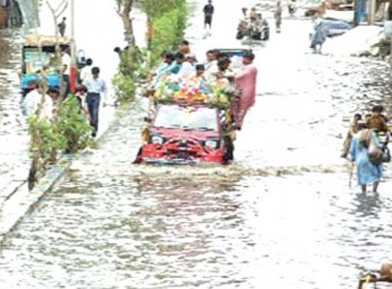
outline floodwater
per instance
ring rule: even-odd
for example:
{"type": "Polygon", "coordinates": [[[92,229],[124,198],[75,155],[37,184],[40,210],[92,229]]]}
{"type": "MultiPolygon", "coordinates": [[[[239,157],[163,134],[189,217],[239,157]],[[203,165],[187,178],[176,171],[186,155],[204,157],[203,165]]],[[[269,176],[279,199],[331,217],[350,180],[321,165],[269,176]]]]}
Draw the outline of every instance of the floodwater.
{"type": "MultiPolygon", "coordinates": [[[[374,103],[383,103],[390,113],[392,108],[389,101],[387,68],[384,62],[360,58],[346,58],[310,54],[308,50],[307,30],[310,24],[306,21],[285,18],[282,34],[272,33],[270,41],[264,45],[253,45],[259,71],[257,104],[247,117],[243,129],[237,136],[234,164],[225,168],[153,167],[130,165],[140,145],[140,132],[147,103],[139,98],[133,106],[101,140],[95,149],[75,162],[68,178],[44,200],[34,213],[25,219],[4,245],[0,267],[0,283],[3,288],[127,288],[147,289],[154,288],[282,288],[287,287],[309,289],[356,288],[358,276],[363,268],[373,269],[388,258],[392,243],[391,226],[392,200],[388,193],[392,188],[387,179],[381,184],[379,196],[358,194],[359,188],[348,188],[349,175],[345,162],[339,158],[339,150],[348,125],[343,119],[358,111],[364,112],[374,103]]],[[[194,16],[187,34],[199,56],[208,48],[241,46],[234,38],[235,21],[223,22],[230,14],[234,20],[243,4],[236,1],[215,0],[216,14],[212,38],[203,39],[200,15],[194,16]]],[[[195,14],[202,8],[196,5],[195,14]]]]}
{"type": "Polygon", "coordinates": [[[17,40],[20,36],[18,31],[8,31],[0,31],[0,192],[5,188],[11,180],[21,180],[25,179],[27,175],[26,171],[29,165],[28,151],[29,139],[27,133],[27,127],[26,122],[21,113],[19,104],[20,102],[20,96],[19,81],[17,73],[20,68],[20,41],[17,40]]]}

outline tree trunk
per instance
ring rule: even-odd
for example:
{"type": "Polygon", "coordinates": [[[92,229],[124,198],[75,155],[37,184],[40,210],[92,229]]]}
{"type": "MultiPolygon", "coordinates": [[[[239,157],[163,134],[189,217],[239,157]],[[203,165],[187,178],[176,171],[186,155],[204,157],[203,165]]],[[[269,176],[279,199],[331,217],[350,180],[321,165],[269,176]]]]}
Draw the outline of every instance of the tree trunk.
{"type": "Polygon", "coordinates": [[[130,12],[132,11],[133,1],[134,0],[125,0],[123,6],[123,8],[120,14],[126,34],[132,36],[132,37],[127,40],[130,47],[133,47],[135,44],[135,40],[133,30],[133,25],[132,21],[130,17],[130,12]]]}
{"type": "Polygon", "coordinates": [[[6,9],[0,6],[0,29],[5,29],[7,25],[6,26],[7,18],[7,14],[6,9]]]}

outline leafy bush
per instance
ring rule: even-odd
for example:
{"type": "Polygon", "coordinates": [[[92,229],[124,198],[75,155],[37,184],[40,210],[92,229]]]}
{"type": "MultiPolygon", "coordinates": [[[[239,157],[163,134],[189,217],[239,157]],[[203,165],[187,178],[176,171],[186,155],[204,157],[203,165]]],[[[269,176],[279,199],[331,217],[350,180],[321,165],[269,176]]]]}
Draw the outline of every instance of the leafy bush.
{"type": "Polygon", "coordinates": [[[89,146],[92,142],[91,135],[91,128],[87,121],[82,113],[81,115],[79,103],[76,97],[70,94],[59,106],[58,116],[54,120],[42,119],[38,119],[36,115],[30,117],[28,121],[29,132],[31,136],[30,149],[31,153],[39,153],[39,156],[45,166],[50,161],[55,161],[55,155],[57,151],[62,150],[68,153],[74,153],[89,146]]]}
{"type": "Polygon", "coordinates": [[[60,137],[64,138],[63,145],[62,149],[63,149],[68,153],[74,153],[87,147],[92,143],[91,135],[91,126],[87,122],[85,116],[81,113],[78,99],[74,95],[70,95],[64,100],[63,100],[59,107],[57,126],[57,132],[60,137]]]}
{"type": "Polygon", "coordinates": [[[183,37],[183,33],[187,25],[188,7],[185,0],[155,0],[153,1],[144,1],[139,4],[148,17],[153,23],[153,31],[152,40],[150,48],[151,58],[148,64],[146,63],[147,55],[147,51],[134,47],[121,54],[119,69],[118,73],[114,77],[112,81],[114,87],[117,95],[117,99],[121,102],[126,102],[133,101],[135,94],[138,80],[147,78],[151,66],[156,65],[159,60],[162,51],[168,49],[172,49],[179,44],[183,37]]]}
{"type": "Polygon", "coordinates": [[[56,124],[46,119],[38,119],[36,115],[29,117],[28,122],[28,126],[29,132],[31,136],[30,146],[30,150],[32,154],[38,154],[40,159],[42,160],[44,166],[49,163],[52,157],[53,151],[57,151],[64,148],[65,141],[65,137],[56,133],[56,124]]]}
{"type": "Polygon", "coordinates": [[[134,76],[130,75],[119,72],[113,77],[112,81],[118,101],[121,103],[132,101],[134,100],[135,96],[136,89],[136,85],[134,76]]]}

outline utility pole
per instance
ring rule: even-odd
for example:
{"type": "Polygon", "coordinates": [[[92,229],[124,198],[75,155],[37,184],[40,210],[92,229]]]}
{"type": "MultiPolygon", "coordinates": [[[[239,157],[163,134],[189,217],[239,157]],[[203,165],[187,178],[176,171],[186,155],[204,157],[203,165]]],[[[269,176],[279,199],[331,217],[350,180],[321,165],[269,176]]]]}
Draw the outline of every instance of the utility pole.
{"type": "Polygon", "coordinates": [[[368,3],[368,12],[369,10],[368,19],[368,24],[370,25],[374,25],[375,23],[376,5],[377,0],[369,0],[368,3]]]}
{"type": "Polygon", "coordinates": [[[70,79],[70,92],[75,94],[76,86],[77,63],[76,56],[75,33],[75,5],[74,0],[70,0],[71,12],[71,58],[70,79]]]}

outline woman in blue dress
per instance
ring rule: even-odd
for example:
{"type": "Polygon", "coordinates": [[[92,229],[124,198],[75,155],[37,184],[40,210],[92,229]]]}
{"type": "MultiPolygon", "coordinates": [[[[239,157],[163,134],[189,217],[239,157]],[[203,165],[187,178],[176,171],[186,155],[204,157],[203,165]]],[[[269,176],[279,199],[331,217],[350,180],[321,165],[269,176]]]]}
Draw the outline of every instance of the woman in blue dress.
{"type": "Polygon", "coordinates": [[[355,163],[356,169],[357,184],[361,186],[362,193],[366,193],[367,185],[373,184],[373,192],[377,193],[378,186],[382,175],[382,164],[377,165],[373,164],[369,159],[368,155],[368,151],[366,143],[368,144],[371,138],[376,145],[376,146],[381,147],[377,136],[374,131],[369,131],[366,127],[365,122],[361,121],[358,124],[358,132],[353,137],[350,147],[350,152],[351,160],[355,163]]]}

